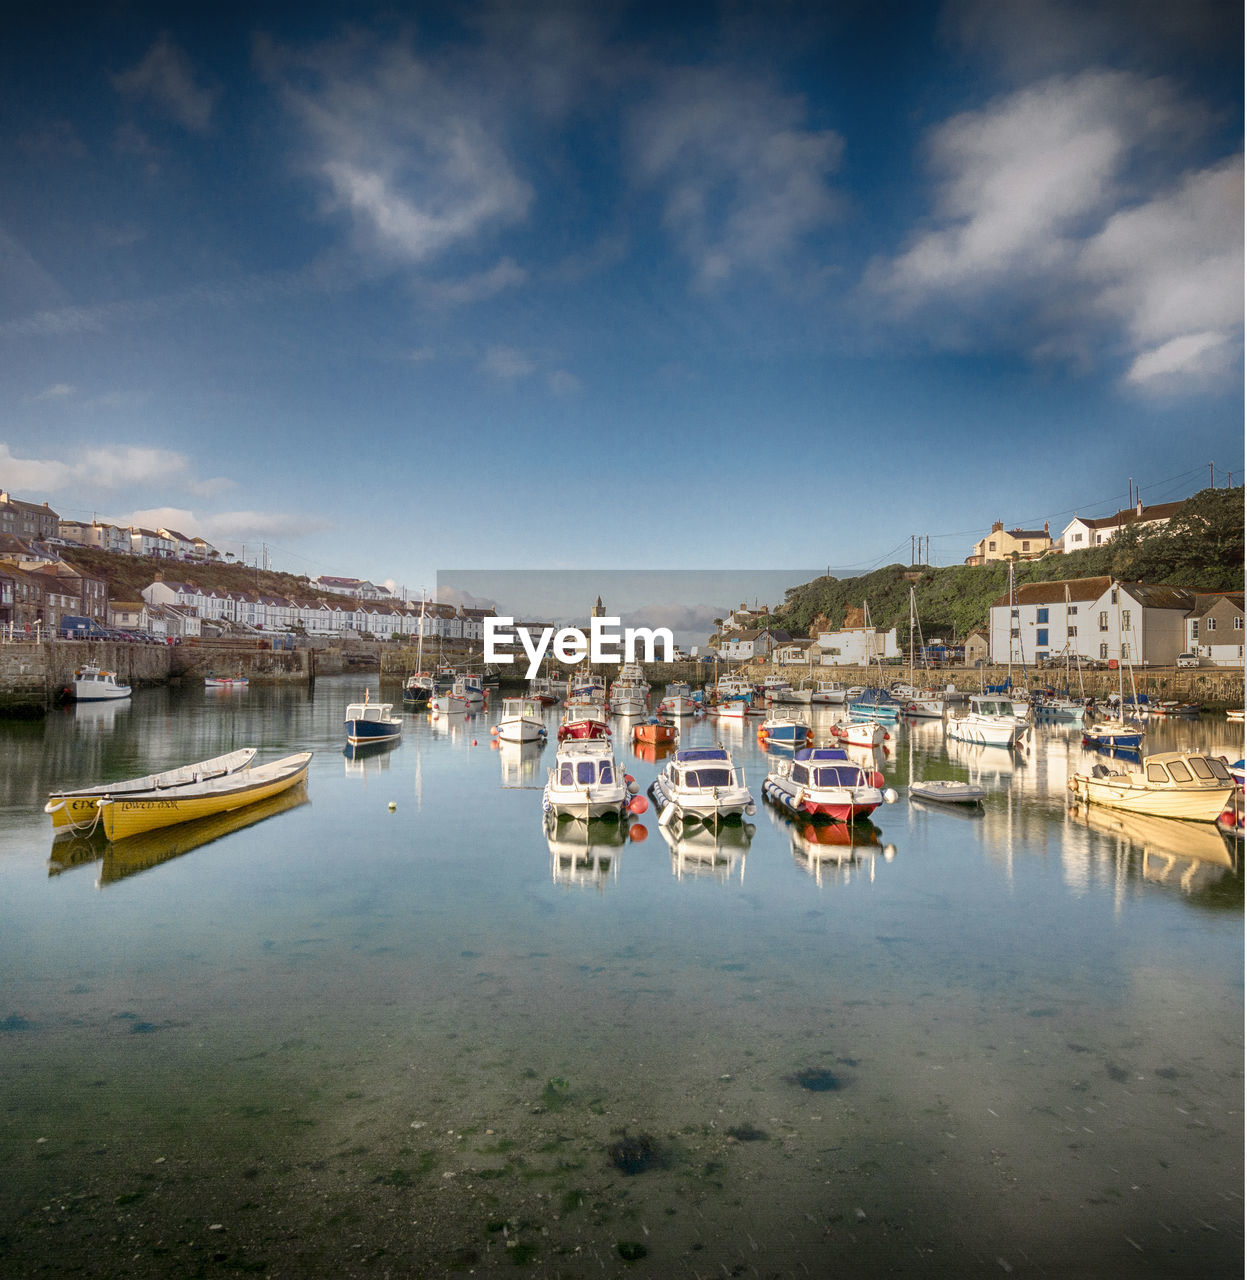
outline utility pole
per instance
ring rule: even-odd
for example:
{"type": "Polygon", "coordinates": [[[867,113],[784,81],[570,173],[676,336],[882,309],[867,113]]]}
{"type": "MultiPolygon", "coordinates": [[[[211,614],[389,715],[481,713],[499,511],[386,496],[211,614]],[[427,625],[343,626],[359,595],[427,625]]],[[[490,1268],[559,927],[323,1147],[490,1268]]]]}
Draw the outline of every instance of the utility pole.
{"type": "Polygon", "coordinates": [[[1210,462],[1210,487],[1215,487],[1214,470],[1214,466],[1213,462],[1210,462]]]}

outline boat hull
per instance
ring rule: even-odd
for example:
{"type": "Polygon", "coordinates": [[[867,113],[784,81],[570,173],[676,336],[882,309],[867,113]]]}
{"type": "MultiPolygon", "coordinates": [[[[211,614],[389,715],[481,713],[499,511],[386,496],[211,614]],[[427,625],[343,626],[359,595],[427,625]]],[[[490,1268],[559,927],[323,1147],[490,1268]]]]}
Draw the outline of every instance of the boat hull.
{"type": "Polygon", "coordinates": [[[227,785],[193,784],[189,787],[103,800],[100,805],[105,833],[109,840],[119,840],[144,832],[233,811],[281,793],[305,781],[312,753],[303,752],[254,770],[244,770],[221,781],[227,785]]]}
{"type": "Polygon", "coordinates": [[[395,740],[402,735],[402,721],[383,721],[354,719],[345,721],[346,741],[352,745],[367,745],[395,740]]]}
{"type": "Polygon", "coordinates": [[[1119,774],[1115,778],[1099,779],[1076,773],[1069,779],[1069,787],[1077,799],[1129,813],[1215,823],[1233,800],[1235,790],[1234,786],[1196,791],[1158,790],[1128,785],[1119,774]]]}
{"type": "Polygon", "coordinates": [[[791,813],[811,818],[822,818],[840,822],[848,822],[867,817],[883,802],[883,794],[878,788],[816,788],[800,787],[783,779],[768,776],[762,786],[763,796],[777,807],[791,813]]]}
{"type": "Polygon", "coordinates": [[[67,792],[51,793],[44,811],[51,816],[53,828],[78,828],[94,822],[98,812],[98,803],[103,797],[156,790],[198,782],[235,773],[249,766],[256,753],[256,748],[244,748],[223,755],[148,776],[67,792]]]}
{"type": "Polygon", "coordinates": [[[544,723],[526,719],[520,720],[504,720],[499,722],[497,735],[500,741],[516,743],[535,742],[545,737],[547,731],[544,723]]]}

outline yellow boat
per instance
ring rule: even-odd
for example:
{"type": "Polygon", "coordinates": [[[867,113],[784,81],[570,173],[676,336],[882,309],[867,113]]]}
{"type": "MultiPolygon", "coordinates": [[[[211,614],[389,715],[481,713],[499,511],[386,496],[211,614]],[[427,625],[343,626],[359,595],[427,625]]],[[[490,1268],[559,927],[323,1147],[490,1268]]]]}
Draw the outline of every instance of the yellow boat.
{"type": "Polygon", "coordinates": [[[1145,757],[1141,770],[1113,770],[1099,763],[1088,773],[1074,773],[1068,780],[1068,788],[1079,800],[1137,814],[1215,823],[1235,795],[1235,784],[1222,761],[1196,752],[1167,752],[1145,757]]]}
{"type": "Polygon", "coordinates": [[[101,798],[98,804],[104,829],[109,841],[117,841],[143,832],[236,810],[289,789],[305,779],[312,752],[302,752],[256,767],[250,767],[234,774],[161,790],[101,798]]]}
{"type": "Polygon", "coordinates": [[[256,802],[234,812],[222,813],[169,828],[163,828],[133,836],[104,846],[102,866],[96,885],[103,887],[152,868],[280,814],[309,803],[305,787],[295,786],[266,800],[256,802]]]}
{"type": "Polygon", "coordinates": [[[220,756],[142,777],[99,784],[75,790],[52,792],[45,806],[45,812],[51,816],[53,828],[69,828],[75,830],[94,826],[99,812],[99,801],[104,798],[156,791],[200,782],[234,773],[249,766],[256,753],[256,748],[242,748],[220,756]]]}

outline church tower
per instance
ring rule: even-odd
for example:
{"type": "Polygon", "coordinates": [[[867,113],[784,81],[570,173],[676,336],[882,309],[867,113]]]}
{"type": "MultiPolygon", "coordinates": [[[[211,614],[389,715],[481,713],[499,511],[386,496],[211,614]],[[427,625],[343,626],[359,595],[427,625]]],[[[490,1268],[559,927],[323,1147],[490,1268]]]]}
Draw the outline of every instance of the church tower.
{"type": "Polygon", "coordinates": [[[596,599],[591,611],[591,617],[605,617],[605,610],[600,593],[596,599]]]}

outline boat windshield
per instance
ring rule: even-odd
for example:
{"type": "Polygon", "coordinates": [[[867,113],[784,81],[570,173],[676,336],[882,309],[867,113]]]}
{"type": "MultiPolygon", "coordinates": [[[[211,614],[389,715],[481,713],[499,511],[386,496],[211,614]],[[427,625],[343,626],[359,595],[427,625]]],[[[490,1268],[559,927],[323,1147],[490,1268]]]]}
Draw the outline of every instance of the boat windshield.
{"type": "Polygon", "coordinates": [[[717,788],[730,786],[732,781],[730,770],[725,768],[710,768],[704,766],[698,769],[689,769],[684,772],[683,778],[685,786],[701,789],[717,788]]]}
{"type": "Polygon", "coordinates": [[[833,767],[825,766],[818,768],[815,772],[816,785],[820,787],[852,787],[864,785],[864,781],[861,770],[855,766],[845,766],[833,767]]]}
{"type": "Polygon", "coordinates": [[[1181,783],[1186,783],[1192,780],[1190,770],[1180,761],[1170,761],[1167,766],[1170,773],[1176,782],[1181,783]]]}

